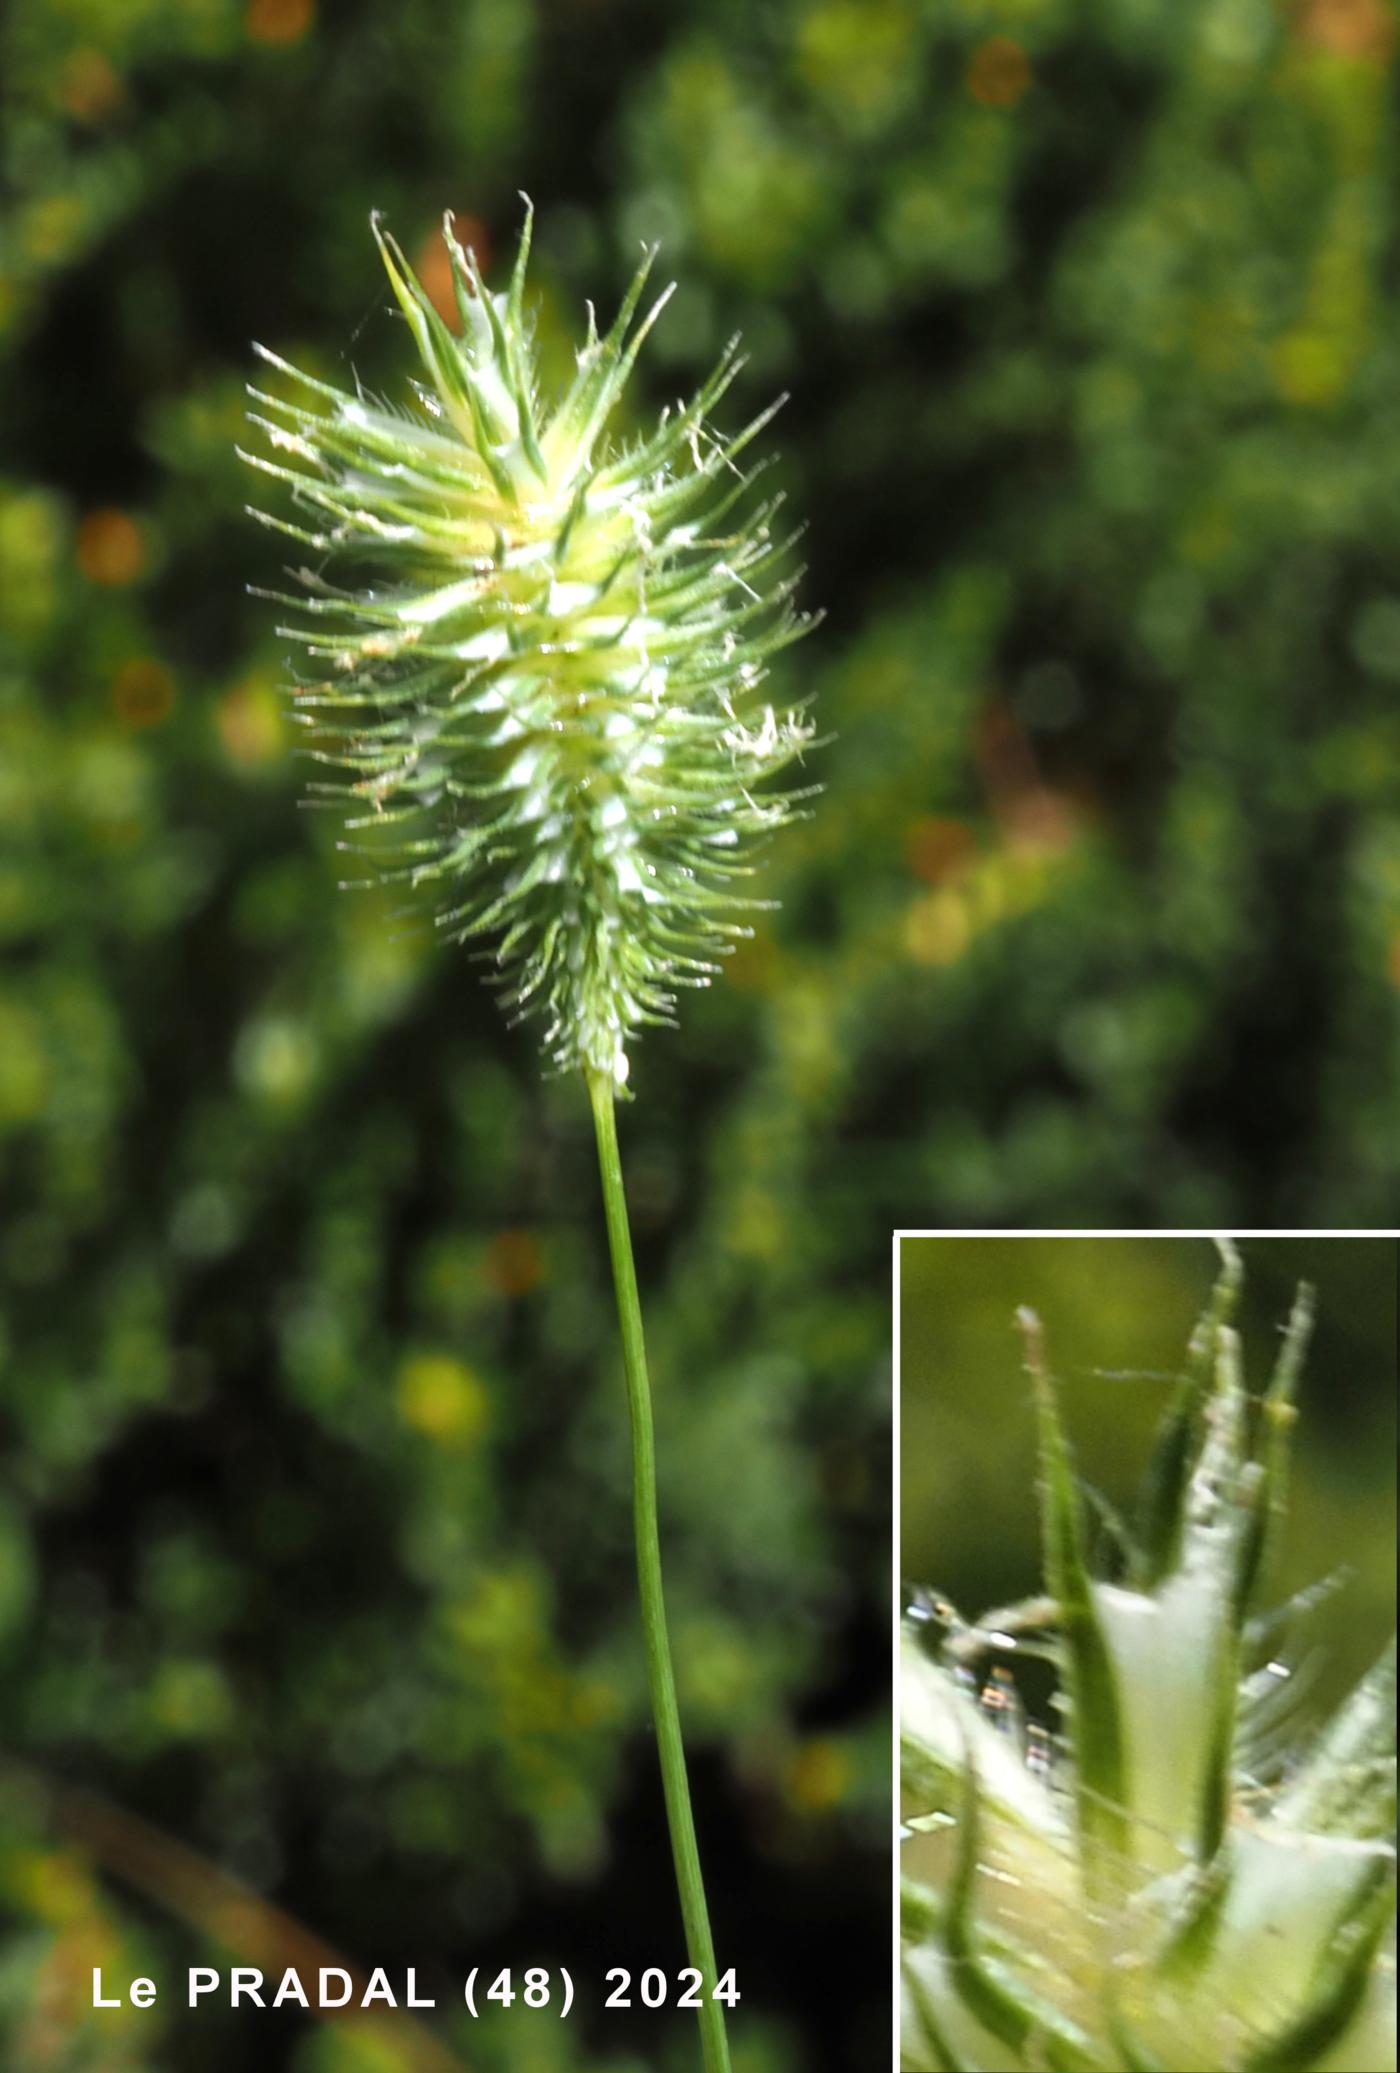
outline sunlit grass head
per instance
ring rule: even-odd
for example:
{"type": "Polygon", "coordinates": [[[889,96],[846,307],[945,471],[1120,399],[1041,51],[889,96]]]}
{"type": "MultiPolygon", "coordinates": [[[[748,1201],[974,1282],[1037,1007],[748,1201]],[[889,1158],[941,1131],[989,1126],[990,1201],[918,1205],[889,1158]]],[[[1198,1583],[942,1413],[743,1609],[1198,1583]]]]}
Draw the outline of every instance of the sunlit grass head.
{"type": "Polygon", "coordinates": [[[391,401],[343,392],[258,349],[285,382],[252,395],[266,449],[247,458],[287,487],[296,515],[257,514],[308,552],[285,631],[305,657],[294,698],[314,758],[341,773],[317,792],[347,802],[348,843],[373,855],[382,873],[434,891],[439,929],[456,941],[488,940],[510,1011],[538,1018],[550,1060],[623,1082],[637,1031],[672,1017],[679,986],[707,984],[745,923],[756,844],[793,813],[795,791],[770,789],[812,739],[801,709],[778,711],[764,694],[768,659],[810,624],[794,609],[790,541],[773,530],[779,500],[759,498],[747,452],[777,405],[726,437],[709,420],[742,363],[732,343],[699,393],[641,433],[621,430],[627,378],[670,290],[641,312],[652,255],[643,260],[605,336],[590,316],[571,381],[545,395],[525,300],[529,214],[507,290],[494,294],[445,224],[460,332],[451,330],[377,219],[373,233],[416,350],[420,373],[391,401]]]}

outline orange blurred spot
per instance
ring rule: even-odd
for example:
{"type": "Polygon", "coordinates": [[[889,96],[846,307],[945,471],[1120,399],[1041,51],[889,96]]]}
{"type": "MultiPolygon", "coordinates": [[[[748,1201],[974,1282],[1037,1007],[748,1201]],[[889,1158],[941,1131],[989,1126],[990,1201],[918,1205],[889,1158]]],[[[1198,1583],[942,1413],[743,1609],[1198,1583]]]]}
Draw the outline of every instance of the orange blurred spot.
{"type": "Polygon", "coordinates": [[[65,109],[80,122],[97,125],[114,113],[126,98],[123,83],[104,55],[94,47],[84,46],[72,52],[63,64],[59,84],[59,98],[65,109]]]}
{"type": "Polygon", "coordinates": [[[249,0],[246,17],[247,33],[252,40],[273,45],[286,45],[300,40],[312,26],[315,12],[314,0],[249,0]]]}
{"type": "Polygon", "coordinates": [[[1300,34],[1302,41],[1344,56],[1384,62],[1394,43],[1398,24],[1394,13],[1385,0],[1312,0],[1301,19],[1300,34]]]}
{"type": "Polygon", "coordinates": [[[142,571],[146,561],[145,545],[141,531],[133,520],[119,509],[101,508],[88,513],[79,524],[76,542],[76,558],[81,573],[91,581],[110,586],[120,586],[134,581],[142,571]]]}
{"type": "Polygon", "coordinates": [[[486,1264],[487,1278],[498,1291],[507,1296],[519,1296],[529,1291],[541,1278],[543,1267],[538,1248],[531,1233],[520,1228],[502,1231],[491,1241],[486,1264]]]}
{"type": "Polygon", "coordinates": [[[166,669],[151,657],[136,657],[124,664],[113,681],[112,702],[118,717],[130,727],[139,728],[155,725],[166,719],[173,708],[176,696],[174,680],[166,669]]]}
{"type": "Polygon", "coordinates": [[[1054,849],[1066,847],[1077,831],[1078,815],[1071,800],[1049,789],[1040,777],[1031,743],[1019,719],[1003,698],[993,698],[980,715],[976,732],[976,758],[991,810],[1009,844],[1054,849]]]}
{"type": "Polygon", "coordinates": [[[1387,962],[1388,976],[1393,984],[1400,988],[1400,930],[1397,930],[1391,938],[1387,962]]]}
{"type": "MultiPolygon", "coordinates": [[[[458,328],[452,265],[448,247],[439,229],[424,238],[413,259],[414,270],[438,313],[454,330],[458,328]]],[[[485,224],[475,215],[452,213],[452,231],[461,247],[474,253],[484,276],[489,265],[490,251],[485,224]]]]}
{"type": "Polygon", "coordinates": [[[910,825],[906,838],[906,853],[910,870],[914,875],[934,884],[953,874],[975,852],[975,839],[968,826],[954,818],[930,815],[921,817],[910,825]]]}
{"type": "Polygon", "coordinates": [[[966,74],[967,87],[973,98],[989,108],[1011,108],[1022,98],[1031,83],[1031,68],[1024,50],[1007,36],[994,36],[978,46],[971,55],[966,74]]]}

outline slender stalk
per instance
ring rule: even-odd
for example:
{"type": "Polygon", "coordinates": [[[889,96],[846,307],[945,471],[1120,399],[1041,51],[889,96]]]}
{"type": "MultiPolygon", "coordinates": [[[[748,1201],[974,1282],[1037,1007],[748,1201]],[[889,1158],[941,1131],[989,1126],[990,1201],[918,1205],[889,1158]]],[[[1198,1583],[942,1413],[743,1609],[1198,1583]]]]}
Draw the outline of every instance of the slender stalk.
{"type": "Polygon", "coordinates": [[[703,1977],[699,2017],[705,2073],[729,2073],[730,2063],[722,2004],[712,1997],[718,1979],[689,1792],[680,1720],[665,1615],[658,1529],[652,1408],[639,1300],[617,1138],[612,1080],[606,1075],[590,1070],[587,1077],[594,1121],[623,1352],[631,1430],[636,1557],[651,1702],[658,1745],[666,1809],[689,1959],[703,1977]]]}

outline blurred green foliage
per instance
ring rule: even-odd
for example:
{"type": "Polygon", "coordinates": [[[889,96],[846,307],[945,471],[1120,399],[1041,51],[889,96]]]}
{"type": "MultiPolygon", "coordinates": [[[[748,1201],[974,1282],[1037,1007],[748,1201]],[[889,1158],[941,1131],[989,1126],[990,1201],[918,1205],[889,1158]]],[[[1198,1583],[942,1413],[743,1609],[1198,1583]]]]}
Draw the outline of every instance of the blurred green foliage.
{"type": "MultiPolygon", "coordinates": [[[[1081,1476],[1128,1520],[1171,1384],[1218,1270],[1212,1246],[1204,1239],[1172,1237],[914,1237],[900,1240],[900,1411],[901,1567],[908,1580],[944,1591],[968,1619],[1033,1592],[1041,1574],[1034,1411],[1014,1314],[1023,1305],[1039,1315],[1081,1476]]],[[[1304,1677],[1307,1709],[1329,1710],[1373,1662],[1395,1624],[1397,1305],[1400,1247],[1391,1237],[1286,1237],[1242,1239],[1244,1282],[1238,1317],[1247,1385],[1257,1394],[1268,1379],[1299,1280],[1316,1291],[1315,1325],[1302,1375],[1288,1485],[1288,1513],[1269,1599],[1275,1603],[1330,1578],[1338,1588],[1295,1626],[1284,1651],[1304,1677]]]]}
{"type": "MultiPolygon", "coordinates": [[[[1392,320],[1394,14],[1382,0],[554,0],[339,0],[15,0],[0,31],[5,100],[0,409],[0,1150],[4,1453],[0,1469],[0,1740],[54,1777],[85,1780],[261,1887],[359,1960],[617,1962],[672,1935],[631,1592],[620,1401],[586,1118],[576,1087],[538,1084],[528,1036],[504,1029],[478,974],[373,895],[338,896],[331,840],[304,814],[280,705],[283,649],[243,585],[276,578],[277,549],[243,520],[238,438],[251,339],[377,388],[405,370],[366,226],[376,206],[426,265],[444,204],[487,259],[511,246],[524,187],[538,203],[539,325],[561,359],[589,294],[605,309],[650,237],[683,285],[640,370],[639,408],[693,383],[735,326],[752,352],[736,410],[787,386],[783,479],[811,543],[807,598],[832,616],[789,664],[833,733],[819,811],[770,872],[784,902],[717,989],[639,1053],[625,1135],[657,1369],[669,1578],[721,1944],[743,1960],[745,2068],[879,2063],[886,2039],[886,1279],[890,1225],[1393,1219],[1400,725],[1400,339],[1392,320]]],[[[104,1882],[17,1773],[0,1850],[4,2055],[16,2064],[235,2066],[249,2031],[171,2012],[122,2041],[53,2020],[108,1939],[151,1970],[203,1949],[104,1882]]],[[[500,2023],[469,2037],[473,2065],[689,2064],[684,2018],[500,2023]]],[[[291,2037],[308,2069],[341,2046],[291,2037]]]]}

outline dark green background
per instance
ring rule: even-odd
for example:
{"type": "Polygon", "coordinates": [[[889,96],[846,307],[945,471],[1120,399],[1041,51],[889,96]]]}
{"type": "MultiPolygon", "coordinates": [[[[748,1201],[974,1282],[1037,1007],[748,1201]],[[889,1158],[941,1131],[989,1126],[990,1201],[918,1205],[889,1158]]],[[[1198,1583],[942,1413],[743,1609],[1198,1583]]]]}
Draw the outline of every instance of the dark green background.
{"type": "MultiPolygon", "coordinates": [[[[905,1238],[901,1242],[900,1407],[901,1565],[906,1578],[946,1592],[967,1619],[1035,1592],[1041,1572],[1034,1414],[1015,1312],[1023,1304],[1040,1316],[1080,1474],[1128,1518],[1171,1382],[1216,1273],[1214,1247],[1205,1238],[905,1238]]],[[[1309,1682],[1308,1712],[1336,1702],[1374,1658],[1395,1625],[1397,1284],[1400,1250],[1392,1237],[1288,1237],[1241,1239],[1245,1280],[1238,1318],[1247,1385],[1257,1395],[1267,1381],[1300,1279],[1316,1291],[1315,1325],[1298,1398],[1287,1527],[1280,1540],[1270,1603],[1334,1576],[1340,1588],[1291,1635],[1286,1655],[1309,1682]]]]}
{"type": "MultiPolygon", "coordinates": [[[[92,1878],[93,1829],[52,1788],[83,1783],[252,1882],[359,1959],[565,1958],[589,1973],[626,1951],[678,1954],[631,1601],[620,1402],[585,1112],[576,1087],[539,1084],[529,1034],[507,1032],[469,962],[436,958],[385,901],[337,895],[328,833],[297,811],[271,612],[244,596],[280,559],[240,512],[250,484],[234,458],[253,337],[335,377],[395,389],[408,363],[367,232],[372,207],[422,256],[447,205],[499,269],[530,191],[539,207],[535,302],[550,364],[564,366],[588,295],[606,311],[649,237],[683,285],[638,374],[639,413],[696,381],[735,327],[752,355],[728,422],[787,387],[782,471],[828,620],[773,686],[816,696],[826,797],[771,860],[781,906],[720,986],[640,1050],[624,1129],[658,1381],[668,1565],[721,1943],[741,1963],[745,2070],[880,2063],[887,2029],[887,1269],[892,1224],[1393,1221],[1400,631],[1400,355],[1394,315],[1393,13],[1379,0],[781,0],[465,0],[381,6],[288,0],[16,0],[6,14],[0,346],[0,1191],[0,1741],[9,1753],[1,1852],[3,2054],[20,2066],[224,2068],[350,2046],[176,2013],[76,2032],[64,2015],[94,1959],[164,1968],[201,1953],[171,1894],[134,1899],[126,1864],[92,1878]]],[[[466,2040],[473,2066],[692,2064],[688,2024],[580,2015],[565,2025],[503,2018],[466,2040]]]]}

